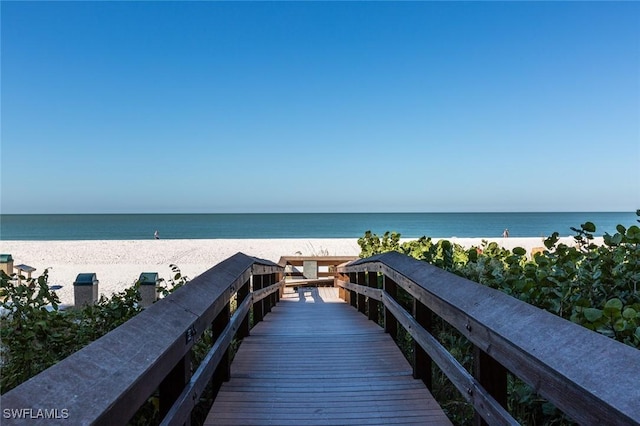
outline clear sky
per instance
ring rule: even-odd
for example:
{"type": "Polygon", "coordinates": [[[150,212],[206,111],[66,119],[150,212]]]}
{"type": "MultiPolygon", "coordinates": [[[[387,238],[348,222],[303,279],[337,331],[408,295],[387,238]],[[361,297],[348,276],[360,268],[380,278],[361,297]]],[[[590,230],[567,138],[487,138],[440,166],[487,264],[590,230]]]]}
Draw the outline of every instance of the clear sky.
{"type": "Polygon", "coordinates": [[[640,3],[634,2],[241,2],[1,2],[1,213],[275,212],[630,211],[640,207],[640,3]]]}

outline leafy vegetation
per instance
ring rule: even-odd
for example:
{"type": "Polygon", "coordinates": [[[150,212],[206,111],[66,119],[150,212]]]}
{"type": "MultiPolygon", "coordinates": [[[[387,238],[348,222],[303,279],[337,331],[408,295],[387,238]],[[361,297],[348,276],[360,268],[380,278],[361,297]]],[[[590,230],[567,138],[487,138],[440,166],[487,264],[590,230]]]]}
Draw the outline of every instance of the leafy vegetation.
{"type": "MultiPolygon", "coordinates": [[[[387,232],[380,237],[368,231],[359,241],[362,258],[390,251],[397,251],[439,267],[458,275],[496,289],[635,348],[640,348],[640,294],[638,290],[640,279],[640,228],[636,225],[628,226],[618,225],[614,235],[604,234],[603,244],[594,244],[595,223],[587,222],[573,229],[575,245],[560,244],[557,232],[544,240],[544,250],[530,256],[520,246],[508,251],[492,242],[483,241],[479,247],[464,248],[447,240],[434,241],[424,236],[417,240],[400,243],[400,234],[387,232]]],[[[571,422],[552,405],[541,398],[517,378],[509,377],[509,410],[524,424],[567,424],[571,422]]],[[[469,423],[472,410],[440,371],[434,368],[434,395],[456,424],[469,423]]],[[[463,336],[439,318],[435,327],[435,336],[467,369],[472,370],[472,346],[463,336]]],[[[398,339],[407,358],[411,360],[412,341],[402,334],[398,339]]],[[[410,306],[409,295],[399,291],[399,302],[410,306]]]]}
{"type": "MultiPolygon", "coordinates": [[[[61,310],[58,295],[48,287],[48,272],[46,269],[40,277],[27,279],[23,277],[10,276],[0,270],[0,306],[3,310],[0,320],[0,363],[2,370],[0,377],[0,393],[6,392],[77,351],[125,322],[140,312],[140,282],[134,282],[132,286],[108,298],[103,296],[93,305],[61,310]]],[[[132,424],[151,424],[158,415],[158,397],[154,394],[133,420],[132,424]]],[[[178,267],[171,264],[174,276],[160,285],[161,295],[166,295],[188,282],[189,278],[182,275],[178,267]]],[[[195,351],[202,360],[207,342],[196,344],[195,351]]]]}
{"type": "MultiPolygon", "coordinates": [[[[0,270],[0,307],[5,311],[0,317],[0,363],[2,370],[0,377],[0,394],[10,390],[109,332],[141,312],[140,281],[134,282],[132,286],[108,298],[102,296],[94,305],[61,310],[59,297],[48,287],[48,270],[39,277],[27,279],[21,275],[19,283],[17,275],[9,276],[0,270]]],[[[160,423],[159,394],[156,390],[130,421],[130,425],[146,426],[160,423]]],[[[196,370],[214,343],[211,329],[207,329],[192,348],[191,365],[192,374],[196,370]]],[[[200,396],[191,416],[192,425],[203,424],[214,398],[214,390],[211,383],[200,396]]],[[[161,280],[158,289],[159,294],[164,297],[189,282],[189,277],[183,275],[177,265],[170,265],[174,276],[168,280],[161,280]]],[[[231,346],[231,356],[237,349],[240,341],[233,339],[231,346]]],[[[235,310],[237,303],[235,297],[230,301],[231,313],[235,310]]]]}

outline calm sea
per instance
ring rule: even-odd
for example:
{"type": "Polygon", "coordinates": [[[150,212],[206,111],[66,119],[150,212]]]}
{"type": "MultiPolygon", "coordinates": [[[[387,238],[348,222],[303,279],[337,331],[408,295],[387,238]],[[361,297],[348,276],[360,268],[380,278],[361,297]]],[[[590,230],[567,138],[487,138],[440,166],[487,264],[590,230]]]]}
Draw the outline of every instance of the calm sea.
{"type": "Polygon", "coordinates": [[[255,214],[124,214],[0,215],[0,240],[85,240],[152,239],[157,229],[161,239],[206,239],[229,238],[239,239],[302,238],[359,238],[368,230],[380,235],[387,231],[395,231],[408,238],[424,236],[435,237],[499,237],[507,227],[512,237],[530,237],[547,236],[556,231],[562,236],[574,235],[569,227],[578,227],[586,221],[594,222],[597,227],[596,235],[613,234],[618,223],[625,226],[638,225],[635,212],[597,213],[578,213],[335,213],[255,214]]]}

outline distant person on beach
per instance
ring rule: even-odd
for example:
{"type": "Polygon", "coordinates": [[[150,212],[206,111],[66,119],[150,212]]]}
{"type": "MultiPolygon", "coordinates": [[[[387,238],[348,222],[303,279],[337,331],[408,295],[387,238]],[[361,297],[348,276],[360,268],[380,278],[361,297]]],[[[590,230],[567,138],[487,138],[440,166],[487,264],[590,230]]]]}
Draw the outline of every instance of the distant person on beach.
{"type": "Polygon", "coordinates": [[[509,236],[509,230],[507,229],[506,228],[503,232],[502,236],[505,238],[508,238],[509,236]]]}
{"type": "Polygon", "coordinates": [[[154,233],[154,237],[155,239],[159,239],[159,232],[156,230],[154,233]]]}

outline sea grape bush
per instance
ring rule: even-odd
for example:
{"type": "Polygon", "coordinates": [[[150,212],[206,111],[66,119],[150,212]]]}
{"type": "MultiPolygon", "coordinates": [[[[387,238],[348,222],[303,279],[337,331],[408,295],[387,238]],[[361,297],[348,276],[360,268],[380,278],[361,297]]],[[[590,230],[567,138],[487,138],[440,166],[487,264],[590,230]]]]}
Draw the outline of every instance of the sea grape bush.
{"type": "MultiPolygon", "coordinates": [[[[0,393],[4,393],[73,353],[127,321],[141,311],[139,286],[140,282],[134,282],[131,286],[108,298],[103,295],[94,305],[77,308],[60,309],[60,301],[56,293],[48,287],[48,269],[40,277],[27,279],[24,277],[10,276],[0,270],[0,307],[4,311],[0,318],[0,363],[1,367],[0,384],[0,393]]],[[[175,276],[160,285],[161,294],[166,295],[189,281],[188,277],[182,275],[177,265],[170,265],[175,276]]]]}
{"type": "Polygon", "coordinates": [[[545,250],[530,258],[521,246],[508,251],[495,243],[483,241],[480,246],[467,249],[446,240],[435,241],[426,237],[400,244],[400,234],[387,232],[381,238],[368,231],[357,241],[361,248],[360,258],[394,250],[431,264],[484,285],[498,289],[519,299],[634,347],[640,347],[640,227],[633,225],[627,228],[619,224],[614,235],[605,234],[602,245],[593,244],[595,225],[589,221],[577,228],[572,228],[576,233],[574,246],[559,243],[557,231],[544,240],[545,250]]]}
{"type": "MultiPolygon", "coordinates": [[[[4,311],[0,318],[0,393],[5,393],[102,336],[141,312],[139,287],[142,282],[136,281],[128,288],[108,298],[102,295],[95,305],[61,310],[59,297],[48,287],[48,269],[40,277],[27,279],[21,276],[19,283],[16,275],[10,276],[0,270],[0,307],[4,311]]],[[[130,421],[130,425],[151,425],[160,423],[159,398],[156,391],[130,421]]],[[[166,280],[162,279],[158,289],[162,296],[166,296],[191,280],[183,274],[177,265],[171,264],[172,276],[166,280]]],[[[192,371],[196,369],[214,343],[211,330],[207,330],[193,347],[192,356],[192,371]]],[[[200,398],[192,413],[192,424],[203,424],[213,400],[213,390],[209,386],[200,398]]],[[[236,348],[239,342],[233,342],[236,348]]]]}
{"type": "Polygon", "coordinates": [[[140,312],[138,283],[127,289],[108,298],[102,296],[95,305],[74,309],[59,310],[60,302],[58,295],[48,287],[48,272],[46,269],[40,277],[28,279],[23,278],[19,281],[0,270],[0,306],[3,310],[3,314],[0,318],[0,359],[2,367],[2,373],[0,377],[0,392],[4,393],[54,364],[115,328],[140,312]]]}
{"type": "MultiPolygon", "coordinates": [[[[558,232],[543,240],[544,250],[530,257],[522,247],[506,250],[494,242],[483,241],[480,246],[468,249],[445,240],[434,241],[427,237],[400,243],[400,234],[387,232],[381,237],[368,232],[358,240],[363,258],[390,251],[397,251],[426,262],[476,282],[496,289],[635,348],[640,348],[640,228],[636,225],[628,226],[618,225],[614,235],[605,234],[601,245],[594,243],[595,224],[587,221],[578,228],[571,228],[575,233],[573,246],[560,243],[558,232]]],[[[553,405],[540,398],[526,385],[513,377],[509,377],[510,409],[523,424],[571,424],[553,405]]],[[[456,424],[465,424],[470,421],[469,408],[438,369],[434,374],[434,395],[456,424]]],[[[442,320],[436,320],[434,334],[466,368],[472,369],[471,344],[442,320]]],[[[404,352],[408,351],[411,345],[404,344],[404,352]]],[[[399,292],[400,297],[410,297],[403,292],[399,292]]]]}

